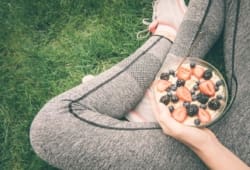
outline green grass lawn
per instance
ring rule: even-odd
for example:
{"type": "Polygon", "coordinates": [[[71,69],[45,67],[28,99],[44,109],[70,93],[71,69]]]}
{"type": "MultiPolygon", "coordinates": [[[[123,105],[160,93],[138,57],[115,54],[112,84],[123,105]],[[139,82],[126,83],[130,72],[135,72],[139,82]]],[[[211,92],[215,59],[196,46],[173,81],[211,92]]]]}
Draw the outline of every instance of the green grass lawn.
{"type": "Polygon", "coordinates": [[[76,0],[72,1],[68,0],[58,0],[52,1],[48,0],[26,1],[10,1],[4,0],[0,2],[0,19],[1,23],[0,32],[0,106],[0,169],[10,170],[11,169],[22,170],[53,169],[48,165],[36,156],[31,147],[29,140],[29,128],[34,117],[41,107],[52,97],[80,83],[83,76],[87,74],[97,74],[107,69],[127,56],[144,42],[136,40],[136,32],[145,28],[141,23],[141,19],[145,17],[151,17],[151,2],[146,0],[103,0],[99,1],[87,0],[76,0]]]}
{"type": "Polygon", "coordinates": [[[87,74],[97,74],[107,69],[127,56],[140,46],[144,42],[136,40],[136,32],[146,28],[141,23],[142,18],[147,17],[151,18],[151,2],[147,0],[101,0],[97,1],[89,0],[53,0],[55,1],[45,0],[27,1],[21,0],[1,0],[0,5],[0,83],[0,170],[23,170],[54,169],[36,156],[31,147],[29,140],[29,128],[34,117],[41,107],[52,97],[80,83],[83,76],[87,74]]]}

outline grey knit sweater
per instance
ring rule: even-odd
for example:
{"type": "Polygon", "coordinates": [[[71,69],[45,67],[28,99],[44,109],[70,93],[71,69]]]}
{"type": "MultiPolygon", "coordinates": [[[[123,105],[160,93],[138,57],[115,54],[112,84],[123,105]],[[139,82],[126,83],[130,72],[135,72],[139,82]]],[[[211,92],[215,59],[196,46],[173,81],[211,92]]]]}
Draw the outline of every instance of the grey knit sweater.
{"type": "MultiPolygon", "coordinates": [[[[223,119],[211,127],[220,140],[224,144],[248,164],[250,164],[250,147],[249,102],[250,78],[249,74],[250,68],[250,50],[249,45],[250,37],[249,24],[250,0],[241,0],[239,11],[240,12],[236,37],[236,47],[233,61],[233,45],[234,27],[236,23],[237,5],[237,0],[227,0],[225,4],[223,0],[212,0],[210,5],[208,0],[194,0],[190,2],[189,7],[175,42],[171,48],[171,43],[164,38],[155,36],[150,38],[141,48],[124,60],[98,76],[86,84],[82,84],[59,95],[49,101],[35,117],[30,130],[30,140],[35,151],[39,156],[50,164],[61,169],[175,169],[179,170],[184,169],[197,170],[206,168],[199,158],[184,145],[164,134],[156,123],[135,123],[121,120],[129,110],[133,109],[143,96],[145,91],[153,80],[164,61],[170,64],[173,56],[184,56],[189,53],[190,47],[192,56],[203,57],[219,37],[224,26],[224,51],[229,81],[231,77],[232,60],[239,85],[236,99],[230,110],[223,119]],[[201,25],[204,17],[204,23],[201,25]]],[[[234,83],[231,89],[235,90],[234,83]]]]}

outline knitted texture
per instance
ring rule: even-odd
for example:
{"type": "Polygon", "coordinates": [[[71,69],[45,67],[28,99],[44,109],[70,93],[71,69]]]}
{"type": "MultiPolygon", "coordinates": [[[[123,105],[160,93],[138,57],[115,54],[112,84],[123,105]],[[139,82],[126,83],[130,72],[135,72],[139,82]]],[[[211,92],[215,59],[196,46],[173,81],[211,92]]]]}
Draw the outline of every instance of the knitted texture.
{"type": "Polygon", "coordinates": [[[168,51],[170,46],[170,42],[163,38],[155,36],[151,38],[140,48],[133,54],[114,67],[109,70],[109,71],[98,76],[87,84],[84,84],[82,88],[91,89],[96,86],[95,84],[100,84],[108,80],[108,82],[104,84],[99,88],[94,91],[90,94],[77,102],[77,103],[82,104],[86,107],[91,109],[100,113],[107,114],[112,117],[119,118],[123,118],[126,113],[130,110],[133,109],[143,96],[146,90],[154,79],[154,78],[160,67],[168,51]],[[158,42],[152,47],[150,46],[156,42],[158,42]],[[148,48],[150,50],[145,53],[148,48]],[[112,80],[108,79],[112,78],[112,80]]]}
{"type": "Polygon", "coordinates": [[[204,57],[207,52],[218,38],[221,33],[223,27],[224,21],[224,1],[222,0],[214,1],[216,0],[211,0],[211,3],[209,3],[209,0],[203,1],[205,0],[195,0],[190,2],[189,6],[178,33],[174,44],[170,52],[177,56],[181,56],[183,57],[189,55],[193,57],[204,57]],[[202,25],[203,19],[205,19],[202,25]],[[198,29],[201,27],[201,30],[198,29]]]}
{"type": "MultiPolygon", "coordinates": [[[[247,17],[250,12],[250,1],[246,0],[240,0],[239,15],[236,35],[235,50],[235,54],[234,58],[232,57],[233,53],[233,45],[234,29],[236,21],[237,1],[233,0],[228,0],[226,4],[226,20],[224,40],[224,50],[226,67],[228,78],[230,80],[231,72],[234,71],[237,78],[238,84],[238,89],[235,101],[232,106],[228,113],[226,113],[225,117],[211,127],[221,142],[240,158],[244,161],[250,166],[250,122],[250,107],[249,103],[250,79],[249,75],[250,69],[250,21],[247,17]],[[232,70],[232,63],[234,66],[234,70],[232,70]]],[[[235,85],[231,86],[232,91],[235,91],[235,85]]]]}
{"type": "MultiPolygon", "coordinates": [[[[206,169],[205,165],[198,158],[195,154],[182,144],[172,138],[165,135],[156,123],[138,123],[123,121],[119,120],[126,112],[137,104],[163,63],[167,53],[169,52],[170,43],[164,38],[158,40],[159,37],[152,37],[139,49],[125,60],[91,80],[59,95],[49,101],[39,112],[32,123],[30,131],[30,138],[32,146],[39,156],[50,164],[62,169],[82,169],[86,170],[105,169],[164,169],[179,170],[183,169],[192,170],[206,169]],[[88,123],[77,118],[69,112],[68,106],[70,102],[64,99],[76,100],[73,105],[73,109],[79,117],[92,122],[114,128],[126,128],[124,129],[117,129],[105,128],[88,123]],[[156,41],[158,41],[155,46],[145,53],[141,53],[156,41]],[[85,98],[80,97],[91,91],[85,98]],[[132,129],[130,128],[140,128],[140,130],[132,129]]],[[[248,75],[250,62],[249,57],[250,52],[249,43],[249,25],[250,21],[247,19],[250,9],[250,0],[241,0],[240,13],[237,36],[236,35],[235,70],[240,84],[236,100],[231,109],[222,120],[212,126],[212,128],[220,140],[244,161],[250,165],[249,150],[250,142],[249,107],[249,87],[250,79],[248,75]]],[[[207,6],[208,1],[195,0],[190,3],[186,18],[181,27],[177,37],[176,41],[171,50],[171,55],[178,56],[185,56],[188,52],[191,45],[190,42],[196,37],[197,42],[192,51],[193,55],[202,57],[218,37],[222,28],[223,14],[224,13],[222,0],[213,0],[202,29],[206,38],[201,41],[195,36],[203,15],[201,15],[207,6]]],[[[227,65],[226,69],[231,69],[229,60],[232,60],[231,52],[233,32],[231,26],[235,24],[236,4],[234,0],[227,0],[226,9],[226,22],[224,35],[225,39],[225,57],[227,65]]]]}

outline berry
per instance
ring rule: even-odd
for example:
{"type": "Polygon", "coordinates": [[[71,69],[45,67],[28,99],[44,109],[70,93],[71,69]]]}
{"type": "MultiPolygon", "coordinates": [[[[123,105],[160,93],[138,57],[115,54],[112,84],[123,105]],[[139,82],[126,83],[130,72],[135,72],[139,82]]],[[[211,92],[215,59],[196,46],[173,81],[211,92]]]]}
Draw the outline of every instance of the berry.
{"type": "Polygon", "coordinates": [[[205,71],[203,75],[203,77],[205,80],[209,80],[212,76],[212,70],[209,69],[205,71]]]}
{"type": "Polygon", "coordinates": [[[173,70],[169,70],[169,74],[173,76],[175,76],[175,71],[173,70]]]}
{"type": "Polygon", "coordinates": [[[187,68],[183,67],[179,67],[181,68],[178,68],[177,73],[178,74],[176,74],[179,79],[185,80],[189,80],[191,77],[191,70],[187,68]]]}
{"type": "Polygon", "coordinates": [[[218,80],[216,83],[216,87],[217,85],[218,87],[223,84],[222,80],[218,80]]]}
{"type": "Polygon", "coordinates": [[[217,94],[216,99],[221,100],[223,99],[223,96],[222,95],[218,95],[217,94]]]}
{"type": "Polygon", "coordinates": [[[171,87],[171,90],[176,91],[177,90],[177,86],[173,84],[171,87]]]}
{"type": "Polygon", "coordinates": [[[173,106],[169,106],[168,108],[171,113],[174,111],[174,107],[173,106]]]}
{"type": "Polygon", "coordinates": [[[216,87],[213,82],[212,80],[207,80],[205,81],[201,83],[200,83],[199,87],[200,91],[201,92],[206,95],[210,96],[214,96],[215,94],[215,87],[216,87]]]}
{"type": "Polygon", "coordinates": [[[213,100],[209,101],[208,106],[211,110],[216,110],[220,108],[221,104],[218,99],[211,99],[213,100]]]}
{"type": "Polygon", "coordinates": [[[190,106],[190,102],[183,102],[183,106],[187,108],[190,106]]]}
{"type": "Polygon", "coordinates": [[[171,85],[171,82],[166,80],[158,80],[156,85],[157,89],[159,92],[163,92],[167,90],[171,85]]]}
{"type": "Polygon", "coordinates": [[[160,102],[166,105],[168,105],[170,101],[170,97],[167,95],[165,95],[160,98],[160,102]]]}
{"type": "Polygon", "coordinates": [[[198,113],[198,117],[200,121],[204,123],[208,123],[211,119],[211,117],[209,113],[207,113],[209,112],[205,110],[200,108],[198,113]]]}
{"type": "Polygon", "coordinates": [[[193,95],[195,94],[195,90],[192,89],[190,92],[192,96],[193,95]]]}
{"type": "Polygon", "coordinates": [[[192,101],[192,97],[190,92],[186,87],[182,86],[180,87],[176,90],[176,94],[178,98],[184,101],[191,102],[192,101]]]}
{"type": "Polygon", "coordinates": [[[166,89],[167,92],[171,92],[171,86],[166,89]]]}
{"type": "Polygon", "coordinates": [[[167,91],[167,96],[171,97],[172,96],[172,92],[170,90],[168,93],[167,91]]]}
{"type": "Polygon", "coordinates": [[[196,95],[192,95],[192,101],[193,101],[197,100],[197,96],[196,95]]]}
{"type": "Polygon", "coordinates": [[[174,103],[178,102],[179,99],[178,98],[176,95],[172,95],[171,97],[171,101],[174,103]]]}
{"type": "Polygon", "coordinates": [[[199,110],[200,109],[196,106],[198,105],[192,104],[187,108],[187,111],[188,115],[192,117],[193,116],[197,114],[199,110]]]}
{"type": "Polygon", "coordinates": [[[160,79],[165,80],[169,80],[169,73],[161,73],[160,78],[160,79]]]}
{"type": "Polygon", "coordinates": [[[196,68],[192,68],[192,73],[197,79],[201,79],[204,73],[204,68],[199,66],[194,67],[196,68]]]}
{"type": "Polygon", "coordinates": [[[201,124],[199,123],[201,123],[199,119],[195,119],[194,122],[194,124],[197,126],[201,124]]]}
{"type": "Polygon", "coordinates": [[[185,84],[185,80],[182,80],[178,79],[176,83],[177,88],[178,87],[186,85],[185,84]]]}
{"type": "Polygon", "coordinates": [[[200,108],[205,109],[207,108],[207,105],[206,104],[202,104],[201,103],[200,108]]]}
{"type": "Polygon", "coordinates": [[[172,114],[172,117],[179,122],[183,122],[185,120],[187,116],[186,108],[184,107],[180,107],[176,109],[175,109],[172,114]]]}
{"type": "Polygon", "coordinates": [[[205,104],[208,102],[209,98],[210,97],[202,93],[200,93],[197,95],[197,99],[200,103],[205,104]]]}
{"type": "Polygon", "coordinates": [[[193,90],[195,90],[195,91],[199,89],[197,88],[199,88],[197,84],[193,86],[193,90]]]}
{"type": "Polygon", "coordinates": [[[196,65],[196,63],[192,62],[190,64],[190,68],[194,68],[196,65]]]}

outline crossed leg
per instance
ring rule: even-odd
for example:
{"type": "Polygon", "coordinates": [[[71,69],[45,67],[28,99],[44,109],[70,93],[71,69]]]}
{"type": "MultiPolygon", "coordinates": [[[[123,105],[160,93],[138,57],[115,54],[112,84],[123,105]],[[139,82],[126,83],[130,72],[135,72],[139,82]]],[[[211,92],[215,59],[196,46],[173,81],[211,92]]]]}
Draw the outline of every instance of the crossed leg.
{"type": "Polygon", "coordinates": [[[121,62],[105,72],[99,75],[87,83],[78,86],[50,100],[41,110],[35,118],[32,124],[30,134],[31,144],[38,155],[43,159],[55,166],[64,169],[132,169],[204,169],[205,167],[202,163],[193,153],[180,143],[169,137],[164,135],[158,125],[154,123],[136,123],[119,120],[127,111],[133,109],[143,96],[145,91],[154,79],[162,64],[171,61],[171,56],[182,56],[188,52],[191,45],[190,42],[193,38],[196,45],[193,49],[192,54],[205,54],[209,48],[219,36],[223,19],[223,1],[212,1],[210,9],[201,30],[206,33],[199,35],[205,37],[203,42],[198,41],[196,34],[202,18],[208,5],[206,1],[198,0],[200,1],[191,1],[188,11],[176,39],[176,42],[169,53],[171,43],[167,39],[156,36],[151,37],[146,43],[133,54],[121,62]],[[216,26],[211,28],[211,22],[216,26]]]}

